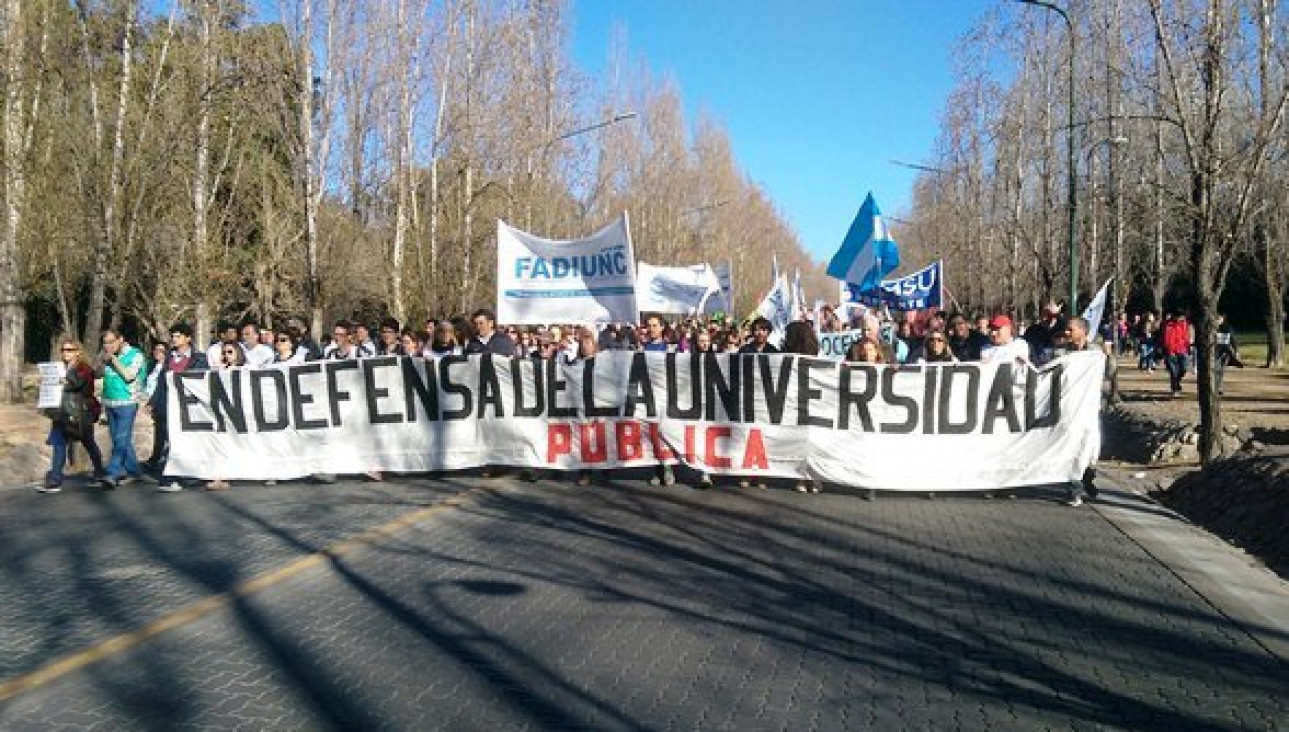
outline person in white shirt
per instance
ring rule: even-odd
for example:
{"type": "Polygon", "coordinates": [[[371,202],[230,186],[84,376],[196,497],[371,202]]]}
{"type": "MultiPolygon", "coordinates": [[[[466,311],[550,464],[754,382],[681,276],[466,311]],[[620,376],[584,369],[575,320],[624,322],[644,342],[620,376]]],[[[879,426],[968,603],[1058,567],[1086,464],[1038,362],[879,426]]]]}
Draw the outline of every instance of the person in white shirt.
{"type": "Polygon", "coordinates": [[[1023,339],[1015,338],[1011,319],[1006,315],[996,315],[988,321],[990,345],[982,349],[981,358],[981,363],[996,363],[1017,362],[1025,364],[1031,364],[1030,343],[1023,339]]]}
{"type": "Polygon", "coordinates": [[[241,327],[241,346],[245,355],[246,365],[251,368],[260,368],[272,364],[275,359],[274,350],[261,342],[260,328],[257,324],[248,322],[241,327]]]}
{"type": "Polygon", "coordinates": [[[335,360],[352,359],[361,357],[361,353],[352,336],[352,325],[347,321],[341,320],[336,322],[333,328],[333,341],[324,349],[323,360],[335,360]]]}

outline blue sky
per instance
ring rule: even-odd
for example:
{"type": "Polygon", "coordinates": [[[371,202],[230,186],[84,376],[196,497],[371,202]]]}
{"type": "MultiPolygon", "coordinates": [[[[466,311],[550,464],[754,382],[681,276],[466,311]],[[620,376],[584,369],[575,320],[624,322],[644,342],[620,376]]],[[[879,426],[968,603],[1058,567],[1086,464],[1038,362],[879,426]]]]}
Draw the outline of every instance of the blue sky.
{"type": "Polygon", "coordinates": [[[573,59],[585,71],[599,77],[604,69],[615,29],[622,31],[631,57],[643,57],[655,75],[669,74],[679,85],[691,124],[702,110],[725,126],[746,176],[763,186],[795,228],[806,250],[823,262],[835,252],[867,192],[871,190],[884,213],[896,215],[909,204],[915,171],[892,164],[892,159],[917,163],[928,159],[935,141],[940,115],[953,80],[952,55],[959,40],[997,0],[576,0],[573,7],[573,59]]]}

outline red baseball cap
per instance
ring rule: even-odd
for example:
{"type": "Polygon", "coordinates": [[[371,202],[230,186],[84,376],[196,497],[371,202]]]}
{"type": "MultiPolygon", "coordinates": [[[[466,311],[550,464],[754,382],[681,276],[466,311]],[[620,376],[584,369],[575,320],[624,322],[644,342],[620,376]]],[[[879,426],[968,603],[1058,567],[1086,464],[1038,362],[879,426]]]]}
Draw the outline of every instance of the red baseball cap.
{"type": "Polygon", "coordinates": [[[1013,324],[1009,316],[1000,314],[992,317],[989,322],[989,327],[992,329],[999,329],[1003,327],[1011,327],[1013,324]]]}

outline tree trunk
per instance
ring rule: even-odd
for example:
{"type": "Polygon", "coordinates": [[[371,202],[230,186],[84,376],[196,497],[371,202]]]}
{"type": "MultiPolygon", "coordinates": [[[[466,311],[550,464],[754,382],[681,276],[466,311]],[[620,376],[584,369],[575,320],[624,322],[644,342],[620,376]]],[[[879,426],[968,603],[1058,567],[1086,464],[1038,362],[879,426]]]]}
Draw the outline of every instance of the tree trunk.
{"type": "Polygon", "coordinates": [[[132,41],[137,12],[137,3],[127,3],[120,56],[121,67],[106,199],[103,214],[103,230],[93,254],[93,265],[84,339],[87,349],[97,350],[102,327],[107,291],[108,259],[116,250],[119,213],[123,191],[122,173],[125,143],[124,130],[131,91],[132,69],[132,41]]]}
{"type": "Polygon", "coordinates": [[[18,264],[18,245],[25,188],[25,158],[21,143],[25,100],[23,95],[22,64],[24,55],[23,0],[5,0],[3,34],[5,57],[4,146],[4,175],[5,215],[3,233],[0,237],[0,402],[16,403],[22,400],[21,376],[24,359],[25,310],[24,295],[18,264]]]}
{"type": "Polygon", "coordinates": [[[1267,295],[1266,328],[1268,346],[1267,351],[1266,364],[1267,368],[1278,368],[1284,364],[1285,320],[1284,298],[1285,266],[1284,262],[1283,245],[1279,238],[1268,232],[1265,222],[1258,227],[1263,268],[1264,281],[1267,295]]]}

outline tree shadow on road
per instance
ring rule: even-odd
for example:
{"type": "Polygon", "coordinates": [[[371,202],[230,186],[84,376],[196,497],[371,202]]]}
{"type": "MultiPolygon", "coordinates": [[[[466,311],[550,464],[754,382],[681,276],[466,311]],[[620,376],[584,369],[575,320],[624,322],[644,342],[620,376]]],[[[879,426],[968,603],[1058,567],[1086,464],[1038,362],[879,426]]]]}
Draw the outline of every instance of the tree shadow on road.
{"type": "MultiPolygon", "coordinates": [[[[532,488],[500,484],[379,544],[341,556],[283,585],[229,606],[237,632],[228,649],[246,649],[313,726],[339,728],[474,727],[526,724],[541,729],[745,728],[809,721],[820,728],[934,726],[944,716],[966,727],[1091,724],[1133,728],[1234,728],[1286,714],[1280,696],[1287,670],[1091,512],[1074,512],[1043,498],[993,502],[945,496],[864,503],[852,495],[646,489],[633,481],[577,490],[544,482],[532,488]]],[[[210,496],[218,521],[196,520],[163,504],[146,520],[113,506],[105,507],[148,557],[208,593],[223,592],[254,574],[245,560],[213,549],[226,539],[219,522],[243,525],[298,555],[321,548],[313,533],[238,500],[236,495],[210,496]]],[[[178,636],[90,670],[101,693],[126,717],[162,727],[212,720],[178,636]]],[[[88,581],[77,588],[115,624],[138,622],[120,596],[88,581]]],[[[76,555],[77,570],[92,575],[92,549],[76,555]]],[[[8,580],[35,584],[35,565],[8,580]]],[[[265,539],[247,540],[239,549],[253,552],[265,539]]]]}

